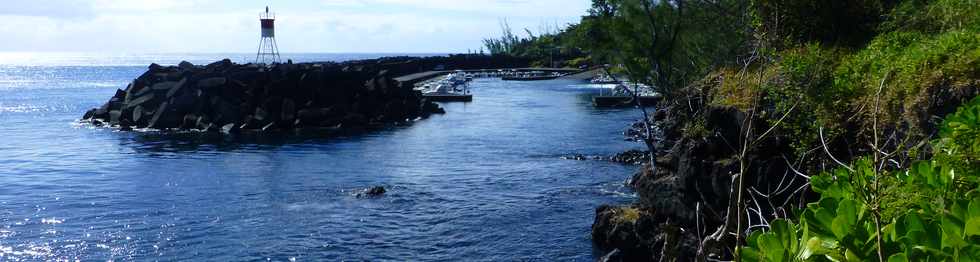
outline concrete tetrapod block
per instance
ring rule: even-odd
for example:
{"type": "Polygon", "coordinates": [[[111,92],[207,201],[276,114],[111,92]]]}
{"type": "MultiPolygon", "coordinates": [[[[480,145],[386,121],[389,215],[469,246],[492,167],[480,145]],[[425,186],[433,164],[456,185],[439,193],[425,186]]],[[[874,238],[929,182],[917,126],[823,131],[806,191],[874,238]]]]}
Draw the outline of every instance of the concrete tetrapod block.
{"type": "Polygon", "coordinates": [[[197,82],[197,86],[203,89],[211,88],[219,86],[224,86],[227,81],[228,80],[224,77],[211,77],[213,78],[208,78],[200,80],[197,82]]]}
{"type": "Polygon", "coordinates": [[[175,84],[173,88],[172,88],[167,92],[165,97],[168,98],[169,98],[173,97],[185,84],[186,86],[187,78],[185,77],[175,84]]]}
{"type": "Polygon", "coordinates": [[[143,114],[143,107],[141,106],[137,106],[133,109],[132,118],[133,122],[137,124],[138,126],[138,124],[142,118],[143,114]]]}
{"type": "Polygon", "coordinates": [[[157,124],[164,112],[166,111],[168,104],[167,102],[162,102],[155,112],[149,123],[148,127],[154,128],[158,128],[157,124]]]}
{"type": "Polygon", "coordinates": [[[172,81],[167,81],[165,82],[160,82],[152,85],[151,89],[155,91],[169,90],[173,88],[178,82],[172,81]]]}
{"type": "Polygon", "coordinates": [[[132,107],[139,106],[149,101],[153,100],[156,96],[152,93],[151,93],[144,95],[137,98],[133,100],[126,104],[126,108],[132,107]]]}

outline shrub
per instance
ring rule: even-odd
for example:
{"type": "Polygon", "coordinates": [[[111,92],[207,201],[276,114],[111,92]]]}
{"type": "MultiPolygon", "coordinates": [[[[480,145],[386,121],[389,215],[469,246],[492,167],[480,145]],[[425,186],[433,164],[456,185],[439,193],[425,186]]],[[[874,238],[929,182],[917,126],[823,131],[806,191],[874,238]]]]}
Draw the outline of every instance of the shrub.
{"type": "Polygon", "coordinates": [[[957,112],[946,117],[945,123],[940,129],[940,139],[936,141],[937,158],[952,165],[965,167],[972,170],[980,170],[980,96],[970,101],[963,107],[959,108],[957,112]]]}
{"type": "Polygon", "coordinates": [[[851,94],[837,90],[833,84],[833,71],[838,62],[842,52],[838,49],[825,47],[817,42],[800,47],[787,50],[781,53],[781,60],[776,63],[774,67],[777,71],[773,79],[766,81],[763,86],[766,101],[764,105],[771,109],[769,121],[772,126],[783,113],[793,110],[790,115],[778,125],[784,135],[795,138],[792,145],[798,156],[820,142],[816,130],[823,126],[834,131],[831,137],[836,136],[843,120],[840,113],[846,111],[846,106],[840,102],[848,100],[851,94]]]}
{"type": "Polygon", "coordinates": [[[756,231],[747,238],[746,245],[740,248],[743,259],[750,261],[805,261],[878,260],[877,240],[880,232],[882,254],[890,261],[980,261],[980,170],[974,165],[963,165],[964,158],[975,157],[980,144],[980,119],[980,96],[945,119],[940,136],[934,143],[938,151],[933,160],[915,162],[910,168],[893,172],[875,172],[873,163],[867,158],[855,162],[850,169],[841,168],[811,178],[812,189],[820,195],[820,201],[806,205],[798,224],[785,220],[774,220],[767,231],[756,231]],[[907,205],[881,205],[879,210],[873,209],[875,205],[897,197],[907,198],[907,205]],[[879,183],[893,184],[879,193],[870,188],[876,178],[879,183]],[[881,216],[883,225],[879,228],[871,218],[873,212],[880,212],[881,216]]]}
{"type": "Polygon", "coordinates": [[[851,106],[866,120],[864,127],[870,127],[875,100],[880,99],[881,107],[878,112],[879,123],[890,123],[895,126],[903,122],[918,126],[930,116],[917,113],[931,106],[929,100],[934,94],[961,86],[969,86],[980,78],[980,34],[969,31],[952,31],[933,36],[912,32],[893,32],[881,35],[871,42],[868,47],[846,58],[835,71],[834,86],[838,92],[855,95],[856,99],[850,100],[851,106]]]}
{"type": "Polygon", "coordinates": [[[828,1],[796,0],[752,0],[754,24],[757,30],[765,35],[769,43],[778,47],[783,46],[792,46],[798,43],[806,43],[816,41],[828,44],[853,46],[862,44],[871,38],[881,19],[890,1],[874,0],[828,1]]]}
{"type": "Polygon", "coordinates": [[[939,0],[933,1],[913,0],[911,1],[902,1],[890,12],[888,20],[882,24],[879,30],[883,32],[900,31],[912,31],[924,33],[938,33],[947,31],[969,29],[975,31],[980,30],[980,1],[970,0],[939,0]]]}

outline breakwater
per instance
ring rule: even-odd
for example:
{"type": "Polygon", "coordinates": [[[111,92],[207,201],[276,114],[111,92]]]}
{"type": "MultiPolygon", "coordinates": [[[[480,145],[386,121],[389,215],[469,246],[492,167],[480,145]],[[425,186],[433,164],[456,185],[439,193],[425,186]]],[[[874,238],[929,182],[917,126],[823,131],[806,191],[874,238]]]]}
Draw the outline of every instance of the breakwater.
{"type": "Polygon", "coordinates": [[[107,125],[126,130],[137,128],[172,129],[192,129],[208,131],[235,132],[240,130],[265,131],[304,129],[318,129],[342,131],[410,121],[443,112],[439,106],[425,99],[409,85],[396,81],[396,76],[434,68],[462,69],[488,66],[496,62],[506,66],[522,66],[523,62],[512,57],[458,56],[422,58],[397,57],[336,63],[277,64],[269,66],[253,64],[236,64],[227,59],[202,66],[198,66],[185,62],[175,66],[150,65],[148,70],[98,108],[94,108],[86,112],[83,119],[97,125],[107,125]]]}

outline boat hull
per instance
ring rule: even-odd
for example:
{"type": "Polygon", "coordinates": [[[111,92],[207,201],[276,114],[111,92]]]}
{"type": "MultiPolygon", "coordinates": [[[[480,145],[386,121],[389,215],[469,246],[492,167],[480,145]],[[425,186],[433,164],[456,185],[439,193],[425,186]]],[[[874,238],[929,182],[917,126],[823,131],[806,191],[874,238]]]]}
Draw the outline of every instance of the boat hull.
{"type": "Polygon", "coordinates": [[[461,94],[423,94],[423,97],[430,101],[439,102],[471,102],[474,97],[470,94],[463,95],[461,94]]]}
{"type": "MultiPolygon", "coordinates": [[[[596,107],[606,107],[610,108],[617,107],[630,107],[635,106],[634,97],[632,96],[593,96],[593,105],[596,107]]],[[[640,101],[642,105],[647,106],[654,106],[663,98],[660,96],[639,96],[640,101]]]]}
{"type": "Polygon", "coordinates": [[[560,76],[536,76],[534,77],[502,77],[502,80],[507,81],[533,81],[548,80],[552,80],[557,78],[560,76]]]}

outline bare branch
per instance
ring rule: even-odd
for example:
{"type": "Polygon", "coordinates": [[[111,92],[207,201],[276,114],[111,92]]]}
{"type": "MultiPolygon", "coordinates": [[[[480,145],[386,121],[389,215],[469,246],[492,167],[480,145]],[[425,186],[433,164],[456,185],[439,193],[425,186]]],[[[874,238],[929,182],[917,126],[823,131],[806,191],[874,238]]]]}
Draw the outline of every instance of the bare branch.
{"type": "Polygon", "coordinates": [[[769,133],[777,128],[785,119],[787,117],[794,111],[796,107],[799,103],[798,99],[797,102],[780,117],[777,122],[776,122],[766,131],[754,141],[752,142],[754,143],[760,141],[766,137],[769,133]]]}
{"type": "Polygon", "coordinates": [[[851,172],[854,172],[855,170],[849,166],[843,163],[831,154],[827,146],[823,133],[823,127],[819,127],[819,134],[825,153],[836,163],[842,167],[843,167],[851,172]]]}

